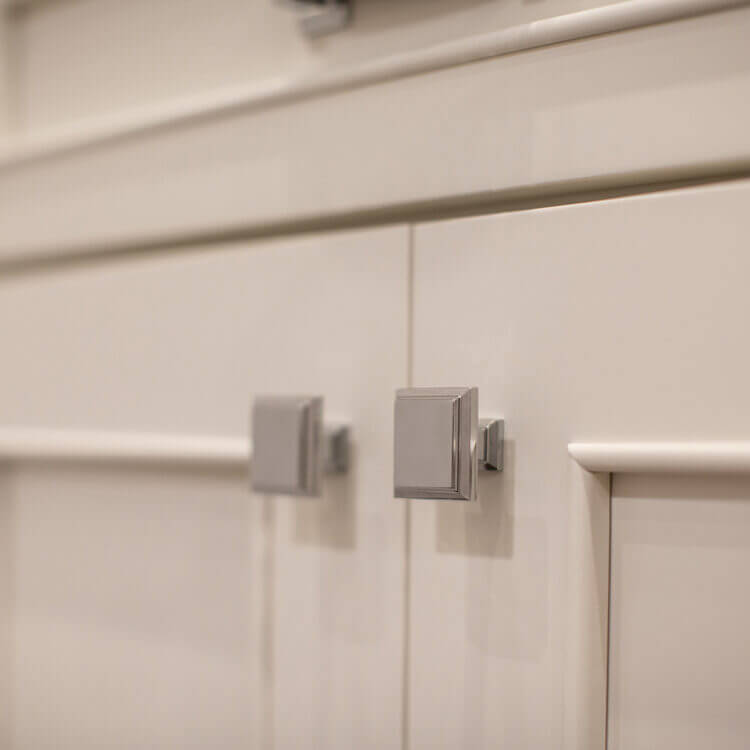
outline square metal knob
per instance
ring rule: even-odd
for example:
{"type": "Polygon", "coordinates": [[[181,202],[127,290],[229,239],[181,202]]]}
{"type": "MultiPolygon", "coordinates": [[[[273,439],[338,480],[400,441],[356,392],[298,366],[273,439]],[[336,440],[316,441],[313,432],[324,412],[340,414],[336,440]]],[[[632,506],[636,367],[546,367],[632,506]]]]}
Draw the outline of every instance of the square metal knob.
{"type": "Polygon", "coordinates": [[[254,491],[267,493],[310,496],[319,494],[323,464],[321,453],[323,402],[322,397],[306,396],[266,396],[255,399],[252,411],[252,451],[251,486],[254,491]]]}
{"type": "Polygon", "coordinates": [[[407,388],[398,390],[396,394],[394,418],[394,491],[396,497],[459,500],[472,500],[476,498],[478,411],[478,388],[407,388]]]}
{"type": "Polygon", "coordinates": [[[350,426],[345,423],[323,425],[323,396],[263,396],[255,399],[252,408],[252,435],[251,486],[254,491],[275,494],[314,496],[320,495],[322,474],[343,474],[348,471],[350,456],[350,426]]]}

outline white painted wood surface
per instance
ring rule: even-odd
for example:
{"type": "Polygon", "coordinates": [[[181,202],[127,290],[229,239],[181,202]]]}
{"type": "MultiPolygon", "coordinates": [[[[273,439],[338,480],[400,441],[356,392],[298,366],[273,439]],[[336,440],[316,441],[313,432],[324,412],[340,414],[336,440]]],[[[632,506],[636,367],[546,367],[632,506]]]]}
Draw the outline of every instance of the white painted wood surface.
{"type": "MultiPolygon", "coordinates": [[[[236,27],[245,32],[237,18],[249,9],[263,19],[249,26],[263,29],[262,49],[273,55],[273,76],[253,76],[250,72],[263,52],[243,38],[235,55],[252,52],[251,59],[237,65],[238,71],[225,70],[215,85],[204,90],[200,83],[205,67],[193,72],[181,57],[178,71],[164,64],[163,38],[176,34],[175,43],[193,45],[198,41],[210,47],[233,47],[212,39],[211,29],[201,24],[198,39],[170,21],[169,5],[140,23],[141,31],[147,31],[160,63],[144,64],[142,50],[114,42],[105,49],[119,62],[116,78],[119,86],[94,85],[87,77],[106,78],[100,57],[97,66],[88,65],[81,51],[101,34],[117,37],[123,31],[122,4],[99,0],[95,3],[69,5],[69,0],[63,0],[53,7],[52,19],[44,19],[50,6],[41,4],[42,40],[31,44],[23,32],[35,19],[7,17],[16,49],[15,105],[24,126],[12,144],[2,152],[2,164],[14,163],[76,148],[90,148],[101,142],[244,109],[256,109],[460,65],[540,47],[707,14],[743,6],[748,0],[634,0],[597,3],[588,9],[566,12],[558,5],[554,17],[507,26],[495,20],[480,32],[461,37],[463,26],[447,25],[458,38],[424,46],[419,44],[393,55],[387,46],[378,46],[373,60],[320,67],[303,74],[290,74],[284,67],[294,55],[269,29],[289,29],[289,20],[263,6],[247,2],[233,9],[234,25],[220,24],[222,31],[236,27]],[[107,107],[101,116],[71,117],[70,78],[82,88],[78,98],[88,99],[115,94],[137,97],[130,107],[107,107]],[[61,99],[62,121],[41,129],[23,108],[36,97],[43,107],[61,99]],[[191,74],[190,94],[157,97],[144,95],[160,76],[173,84],[176,74],[191,74]],[[23,64],[37,46],[42,60],[54,55],[62,38],[62,58],[41,65],[43,74],[36,72],[44,94],[34,96],[34,62],[23,64]],[[147,70],[146,80],[131,81],[121,93],[122,78],[143,67],[147,70]],[[114,19],[102,24],[96,13],[116,14],[114,19]],[[65,19],[65,10],[72,10],[72,18],[65,19]]],[[[327,40],[334,47],[353,42],[362,57],[361,5],[353,26],[327,40]]],[[[416,3],[390,7],[380,2],[364,6],[387,13],[390,24],[397,24],[396,9],[419,9],[416,3]]],[[[192,11],[203,8],[216,18],[216,2],[207,7],[204,0],[196,0],[192,11]]],[[[429,11],[433,21],[441,16],[440,2],[430,2],[429,11]]],[[[408,41],[410,26],[397,35],[401,43],[408,41]]],[[[125,19],[132,18],[135,4],[130,3],[125,19]]],[[[184,2],[172,10],[186,11],[184,2]]],[[[299,33],[291,32],[298,47],[299,33]]],[[[491,8],[495,0],[478,7],[491,8]]],[[[151,12],[156,5],[152,2],[145,7],[151,12]]],[[[430,27],[424,21],[416,28],[430,27]]],[[[506,2],[499,9],[512,8],[506,2]]],[[[526,9],[540,9],[543,3],[526,9]]]]}
{"type": "Polygon", "coordinates": [[[134,243],[168,242],[202,233],[269,230],[311,219],[332,221],[361,211],[378,213],[441,201],[468,202],[667,179],[723,174],[750,166],[750,61],[747,54],[750,10],[746,8],[545,48],[272,107],[233,112],[50,157],[14,163],[14,154],[0,171],[0,259],[83,251],[102,252],[134,243]]]}
{"type": "Polygon", "coordinates": [[[121,747],[313,748],[398,747],[401,740],[404,606],[404,506],[391,498],[392,422],[388,403],[407,375],[408,229],[395,227],[252,244],[244,243],[143,259],[0,279],[0,344],[3,354],[0,423],[37,427],[233,437],[244,440],[251,398],[258,393],[321,393],[328,419],[345,418],[353,424],[354,454],[351,474],[327,481],[323,499],[251,495],[239,463],[236,475],[221,468],[0,462],[0,588],[4,601],[0,616],[0,745],[8,750],[121,747]]]}
{"type": "MultiPolygon", "coordinates": [[[[266,27],[259,2],[87,1],[33,4],[13,21],[13,126],[24,134],[0,152],[0,262],[190,241],[196,249],[0,278],[1,423],[119,432],[76,444],[72,454],[155,459],[153,465],[63,466],[54,460],[72,453],[43,432],[0,434],[7,459],[44,454],[42,462],[0,460],[0,620],[0,745],[9,750],[103,747],[342,748],[539,748],[603,750],[606,727],[610,528],[608,472],[745,472],[748,466],[746,303],[748,183],[418,226],[411,301],[406,227],[232,245],[213,243],[233,233],[289,230],[309,222],[374,221],[415,211],[678,179],[746,174],[750,164],[750,7],[674,21],[725,2],[624,2],[574,17],[549,18],[594,5],[587,0],[404,3],[361,0],[352,32],[308,46],[285,14],[266,27]],[[410,355],[414,385],[479,384],[481,409],[505,416],[508,441],[504,474],[482,476],[477,507],[392,500],[391,394],[408,380],[410,355]],[[243,480],[247,406],[257,392],[324,392],[328,413],[354,422],[355,466],[349,478],[329,481],[322,501],[251,496],[243,480]],[[175,436],[166,450],[141,437],[152,433],[175,436]],[[212,460],[189,471],[183,460],[209,451],[212,460]]],[[[613,643],[609,736],[614,748],[734,743],[745,734],[744,634],[748,619],[733,575],[747,568],[744,478],[707,480],[615,477],[613,643]],[[659,653],[664,621],[682,624],[697,615],[680,637],[693,651],[685,661],[676,647],[659,653]],[[677,570],[695,583],[711,604],[700,608],[686,585],[657,610],[677,570]],[[671,674],[702,676],[669,694],[671,674]]]]}
{"type": "Polygon", "coordinates": [[[248,437],[195,436],[179,434],[139,433],[121,432],[13,427],[1,427],[0,432],[0,462],[7,463],[15,462],[34,463],[63,462],[155,465],[241,469],[248,469],[252,450],[248,437]]]}
{"type": "Polygon", "coordinates": [[[717,473],[722,474],[750,474],[750,441],[714,441],[710,442],[683,442],[583,443],[571,443],[568,447],[569,454],[587,471],[613,473],[668,473],[691,474],[717,473]]]}
{"type": "MultiPolygon", "coordinates": [[[[27,130],[37,132],[86,119],[186,96],[194,96],[230,86],[277,84],[316,76],[320,72],[345,71],[395,55],[404,59],[436,46],[451,45],[476,35],[588,9],[612,5],[615,0],[538,0],[532,4],[516,0],[439,0],[399,2],[392,0],[359,0],[350,25],[343,31],[321,40],[310,40],[301,32],[289,4],[275,0],[128,0],[58,0],[25,4],[23,12],[13,14],[13,31],[19,43],[19,107],[27,130]]],[[[683,0],[659,2],[668,9],[689,4],[683,0]]],[[[698,0],[705,7],[717,6],[720,0],[698,0]]],[[[622,3],[626,8],[641,1],[622,3]]]]}
{"type": "MultiPolygon", "coordinates": [[[[481,476],[479,505],[411,502],[409,748],[566,748],[601,750],[605,739],[609,530],[609,476],[587,472],[568,456],[566,446],[575,436],[602,443],[638,441],[747,440],[749,358],[746,346],[748,255],[745,250],[750,182],[417,226],[415,238],[413,322],[413,385],[478,385],[481,412],[505,416],[507,445],[505,472],[481,476]]],[[[716,680],[713,689],[732,692],[716,680]]]]}
{"type": "Polygon", "coordinates": [[[707,748],[745,749],[750,735],[750,638],[750,610],[746,594],[750,565],[750,482],[747,477],[702,477],[618,475],[613,479],[612,518],[612,578],[609,746],[612,750],[644,750],[654,748],[696,750],[707,748]]]}

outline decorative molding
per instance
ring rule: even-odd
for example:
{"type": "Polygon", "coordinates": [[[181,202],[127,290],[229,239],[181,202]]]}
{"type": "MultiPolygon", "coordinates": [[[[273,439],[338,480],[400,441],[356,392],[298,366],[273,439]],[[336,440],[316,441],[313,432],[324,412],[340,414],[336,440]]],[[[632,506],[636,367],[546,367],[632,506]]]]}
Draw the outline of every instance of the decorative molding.
{"type": "Polygon", "coordinates": [[[48,462],[153,465],[162,465],[227,469],[248,469],[251,452],[249,441],[242,438],[161,434],[149,434],[16,428],[0,429],[0,462],[48,462]]]}
{"type": "Polygon", "coordinates": [[[750,474],[750,442],[740,441],[736,442],[633,442],[611,443],[572,443],[568,445],[568,452],[583,468],[591,472],[616,473],[664,473],[687,474],[719,473],[750,474]]]}
{"type": "MultiPolygon", "coordinates": [[[[220,116],[234,112],[269,108],[292,102],[474,62],[569,41],[697,16],[747,5],[750,0],[623,0],[614,4],[515,26],[392,56],[340,70],[332,70],[301,78],[284,78],[226,88],[206,94],[174,100],[167,104],[139,109],[109,117],[93,119],[75,126],[56,128],[49,132],[19,138],[0,150],[0,169],[162,129],[174,127],[192,121],[220,116]]],[[[9,7],[28,4],[30,0],[11,0],[9,7]]]]}

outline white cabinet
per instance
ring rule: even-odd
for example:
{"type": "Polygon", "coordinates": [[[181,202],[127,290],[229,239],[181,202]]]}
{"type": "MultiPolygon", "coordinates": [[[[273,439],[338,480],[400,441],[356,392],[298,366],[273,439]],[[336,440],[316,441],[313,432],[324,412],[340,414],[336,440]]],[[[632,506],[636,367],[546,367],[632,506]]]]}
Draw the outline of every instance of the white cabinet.
{"type": "Polygon", "coordinates": [[[349,28],[324,40],[304,38],[284,3],[265,0],[91,0],[77,2],[0,1],[0,232],[0,429],[37,427],[227,440],[246,447],[251,402],[256,395],[323,395],[326,418],[352,424],[353,452],[349,474],[325,480],[323,497],[297,499],[253,493],[239,467],[102,463],[0,460],[0,749],[176,748],[564,750],[743,747],[750,732],[745,639],[750,613],[740,593],[750,566],[750,479],[623,474],[605,467],[589,473],[567,452],[569,442],[750,440],[750,354],[747,346],[750,204],[750,4],[731,0],[504,0],[358,1],[349,28]],[[480,474],[478,503],[394,499],[393,397],[397,387],[479,387],[480,415],[505,418],[505,470],[480,474]],[[410,225],[444,211],[461,218],[410,225]],[[702,186],[659,191],[683,178],[702,186]],[[466,218],[492,206],[504,213],[466,218]]]}
{"type": "MultiPolygon", "coordinates": [[[[609,476],[585,473],[567,454],[566,444],[574,440],[727,440],[748,438],[750,359],[747,346],[748,213],[749,182],[427,224],[416,228],[413,280],[413,386],[479,386],[480,413],[506,417],[506,471],[480,477],[478,504],[410,501],[409,748],[603,748],[605,744],[609,578],[609,476]]],[[[705,653],[689,655],[680,680],[693,668],[693,682],[680,688],[686,701],[712,697],[694,716],[719,747],[748,706],[739,666],[723,671],[733,647],[740,658],[747,646],[738,643],[747,616],[745,603],[737,603],[747,562],[746,512],[727,500],[694,508],[694,518],[680,515],[680,503],[655,502],[654,514],[674,513],[675,531],[649,529],[646,510],[630,537],[645,542],[650,532],[697,540],[701,518],[717,524],[686,565],[706,599],[700,604],[679,588],[661,607],[671,622],[701,614],[683,642],[687,649],[717,649],[715,662],[705,653]],[[736,722],[714,736],[721,705],[736,722]],[[711,579],[731,567],[733,580],[707,592],[711,579]],[[704,608],[718,609],[710,620],[704,608]]],[[[663,693],[649,704],[649,721],[637,730],[622,723],[644,708],[643,697],[632,694],[663,667],[652,690],[669,690],[669,671],[679,659],[676,643],[659,664],[632,665],[633,657],[652,655],[656,641],[646,639],[642,630],[659,625],[657,589],[666,585],[686,550],[630,550],[614,524],[613,663],[625,682],[612,688],[615,708],[622,711],[619,747],[678,747],[660,742],[666,735],[644,731],[669,724],[671,695],[663,693]],[[653,580],[644,582],[648,554],[655,555],[653,580]]],[[[616,499],[615,514],[637,513],[616,499]]],[[[710,497],[711,488],[697,484],[699,497],[710,497]]]]}
{"type": "Polygon", "coordinates": [[[18,267],[0,281],[0,345],[3,355],[0,424],[244,437],[252,396],[277,393],[323,394],[327,417],[352,422],[355,448],[350,474],[326,481],[322,499],[252,495],[242,471],[13,463],[0,466],[0,596],[10,604],[0,611],[0,744],[10,750],[114,747],[195,748],[485,748],[599,750],[609,748],[741,746],[748,733],[744,634],[750,621],[741,591],[750,563],[749,483],[720,474],[696,479],[589,474],[567,454],[570,441],[747,440],[750,357],[746,348],[749,181],[456,220],[172,251],[63,265],[18,267]],[[480,415],[505,417],[505,469],[480,475],[478,503],[393,499],[393,398],[396,387],[411,386],[479,386],[480,415]]]}
{"type": "Polygon", "coordinates": [[[326,481],[322,499],[251,495],[244,471],[66,465],[0,465],[0,592],[0,745],[9,750],[57,748],[394,748],[401,740],[405,557],[404,506],[393,500],[391,487],[392,421],[389,406],[393,392],[407,378],[408,229],[395,227],[157,254],[152,257],[8,275],[0,283],[0,346],[3,358],[0,421],[7,425],[246,436],[250,400],[259,393],[324,394],[326,415],[352,422],[354,463],[348,476],[326,481]]]}

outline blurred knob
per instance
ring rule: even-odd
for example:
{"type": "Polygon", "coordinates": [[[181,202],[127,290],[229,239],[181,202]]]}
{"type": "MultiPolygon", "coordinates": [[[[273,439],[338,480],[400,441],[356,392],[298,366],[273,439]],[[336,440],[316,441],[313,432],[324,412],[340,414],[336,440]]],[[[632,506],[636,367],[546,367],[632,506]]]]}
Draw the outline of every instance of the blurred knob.
{"type": "Polygon", "coordinates": [[[323,428],[323,398],[319,396],[263,396],[255,399],[252,410],[252,439],[251,486],[255,492],[308,496],[320,495],[322,473],[343,473],[347,471],[349,459],[349,428],[345,425],[323,428]]]}

